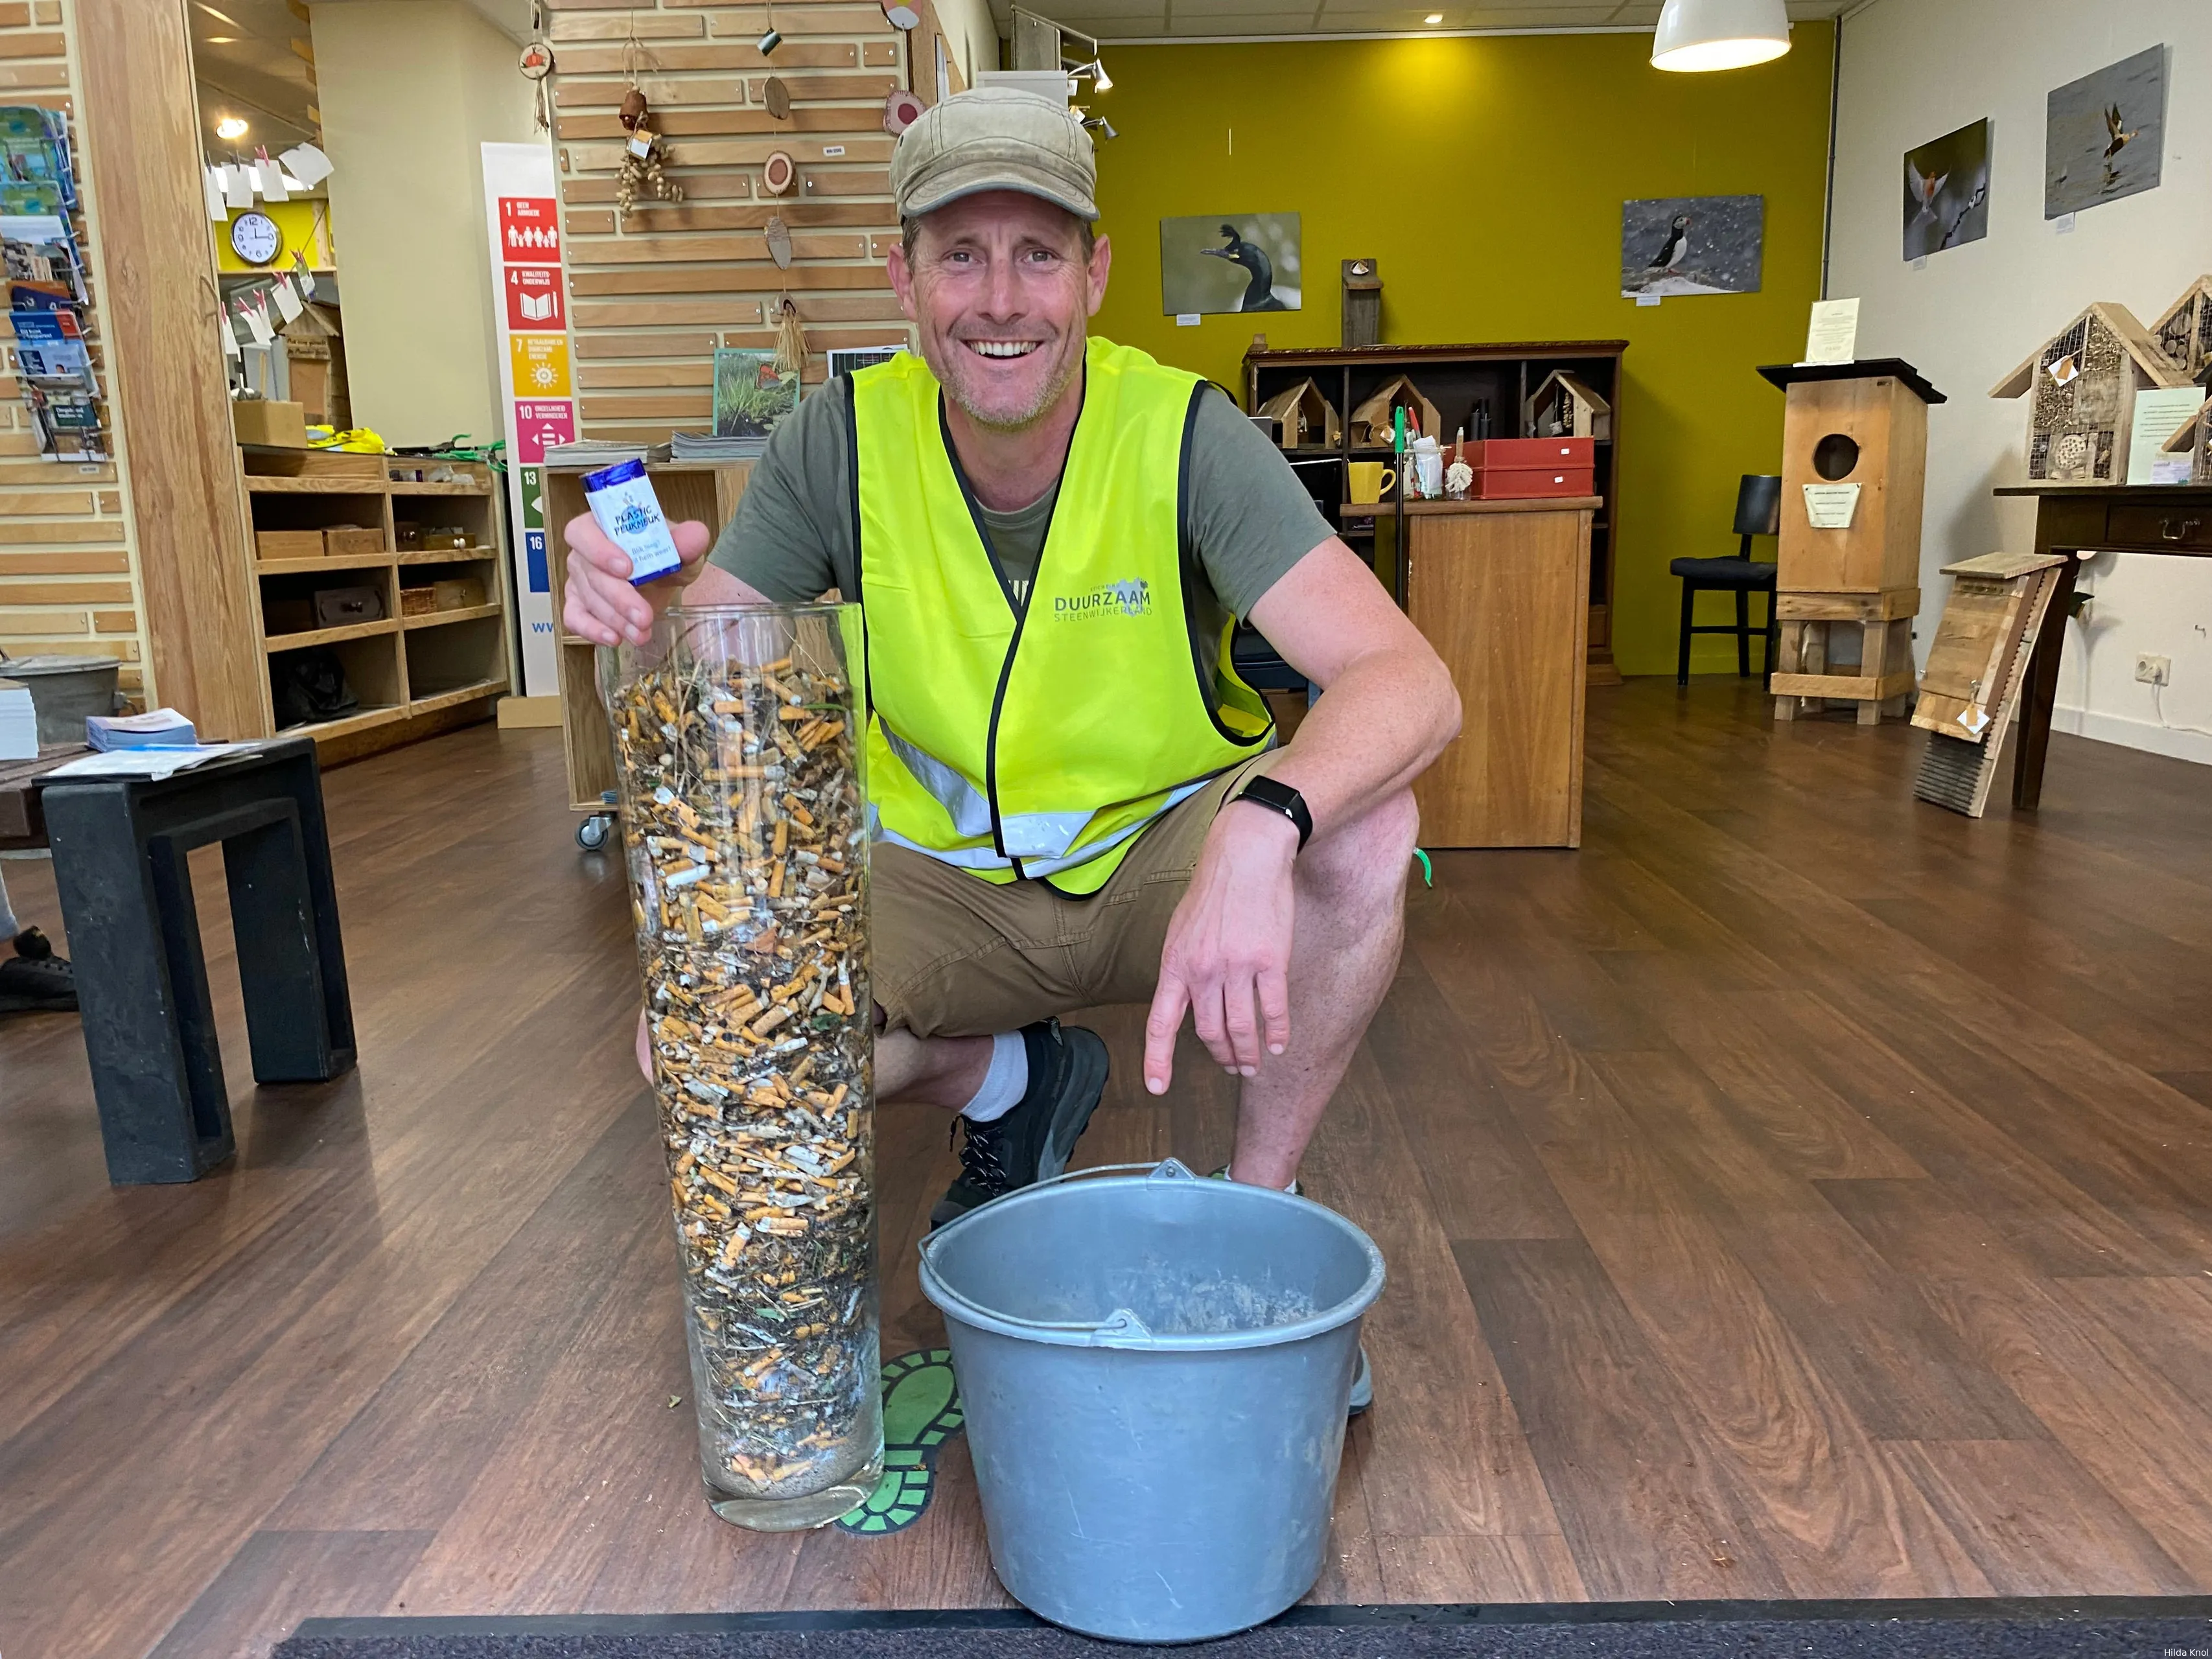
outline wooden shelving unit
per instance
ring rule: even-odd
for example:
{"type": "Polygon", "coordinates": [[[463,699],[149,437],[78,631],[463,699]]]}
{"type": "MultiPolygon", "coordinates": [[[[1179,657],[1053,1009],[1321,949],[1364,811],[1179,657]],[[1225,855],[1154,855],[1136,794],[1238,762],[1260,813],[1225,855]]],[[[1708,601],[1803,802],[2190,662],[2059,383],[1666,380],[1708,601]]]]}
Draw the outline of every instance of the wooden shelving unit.
{"type": "Polygon", "coordinates": [[[285,728],[285,735],[313,735],[328,759],[368,753],[490,715],[497,699],[511,691],[507,562],[496,486],[488,467],[454,462],[456,482],[426,483],[389,476],[398,457],[309,455],[303,463],[322,469],[288,477],[252,469],[303,464],[301,459],[247,452],[243,483],[252,530],[322,530],[348,526],[380,531],[385,550],[369,554],[255,559],[256,617],[272,690],[285,653],[318,647],[335,650],[361,708],[339,719],[285,728]],[[385,615],[377,620],[301,630],[270,633],[265,619],[271,600],[310,598],[317,588],[368,586],[378,593],[385,615]],[[413,616],[403,615],[399,590],[449,578],[473,578],[483,586],[484,603],[413,616]],[[464,533],[467,544],[452,548],[399,548],[401,527],[409,525],[464,533]]]}
{"type": "MultiPolygon", "coordinates": [[[[1612,436],[1597,443],[1595,487],[1601,501],[1591,524],[1588,656],[1592,683],[1617,683],[1609,638],[1622,412],[1620,392],[1625,340],[1254,349],[1244,355],[1246,408],[1255,410],[1267,399],[1310,377],[1342,419],[1341,440],[1336,446],[1304,446],[1284,452],[1293,463],[1389,459],[1389,448],[1352,445],[1351,410],[1402,374],[1437,406],[1446,443],[1461,427],[1477,437],[1477,410],[1487,411],[1489,437],[1522,437],[1521,412],[1526,401],[1553,370],[1569,369],[1612,404],[1612,436]]],[[[1347,495],[1340,469],[1301,466],[1298,471],[1332,475],[1307,478],[1317,501],[1355,550],[1372,550],[1372,516],[1341,506],[1347,495]]]]}

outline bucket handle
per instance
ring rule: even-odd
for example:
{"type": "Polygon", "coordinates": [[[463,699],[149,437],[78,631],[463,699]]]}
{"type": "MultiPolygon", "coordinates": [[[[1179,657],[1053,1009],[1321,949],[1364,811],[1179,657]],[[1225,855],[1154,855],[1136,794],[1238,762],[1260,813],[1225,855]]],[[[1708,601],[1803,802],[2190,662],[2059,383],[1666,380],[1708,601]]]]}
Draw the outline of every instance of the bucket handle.
{"type": "MultiPolygon", "coordinates": [[[[1121,1308],[1098,1322],[1052,1322],[1030,1320],[1002,1313],[994,1316],[1002,1323],[1028,1330],[1082,1334],[1097,1346],[1133,1346],[1152,1344],[1154,1335],[1131,1309],[1121,1308]]],[[[1157,1164],[1134,1163],[1087,1167],[1036,1182],[1031,1187],[1054,1185],[1091,1176],[1146,1171],[1148,1182],[1190,1182],[1200,1178],[1179,1159],[1170,1157],[1157,1164]]],[[[926,1236],[920,1244],[920,1255],[929,1266],[933,1249],[951,1229],[950,1225],[926,1236]]]]}

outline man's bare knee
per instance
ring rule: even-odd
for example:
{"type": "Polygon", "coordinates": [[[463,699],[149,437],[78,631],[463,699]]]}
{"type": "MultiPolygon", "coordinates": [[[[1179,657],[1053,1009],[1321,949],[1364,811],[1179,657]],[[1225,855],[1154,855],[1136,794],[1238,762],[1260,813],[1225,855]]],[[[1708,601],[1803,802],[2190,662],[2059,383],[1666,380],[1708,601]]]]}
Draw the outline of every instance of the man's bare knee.
{"type": "Polygon", "coordinates": [[[1332,827],[1326,835],[1316,836],[1297,860],[1297,869],[1299,884],[1319,898],[1341,897],[1351,902],[1384,897],[1402,889],[1419,834],[1419,814],[1410,788],[1380,796],[1364,811],[1332,827]]]}

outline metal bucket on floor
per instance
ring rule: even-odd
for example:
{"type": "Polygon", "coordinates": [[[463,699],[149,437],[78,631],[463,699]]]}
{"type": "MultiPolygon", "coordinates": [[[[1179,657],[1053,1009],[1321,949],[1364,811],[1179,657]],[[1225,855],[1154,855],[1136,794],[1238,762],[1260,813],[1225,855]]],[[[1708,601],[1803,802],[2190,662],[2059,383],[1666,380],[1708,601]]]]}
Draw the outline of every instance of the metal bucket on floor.
{"type": "Polygon", "coordinates": [[[1083,1633],[1127,1642],[1187,1642],[1225,1635],[1270,1620],[1308,1592],[1322,1568],[1362,1316],[1383,1287],[1384,1265],[1376,1246],[1352,1222],[1304,1198],[1247,1185],[1200,1178],[1171,1158],[1143,1174],[1041,1182],[972,1211],[923,1241],[920,1273],[924,1293],[945,1314],[996,1574],[1010,1594],[1043,1618],[1083,1633]]]}

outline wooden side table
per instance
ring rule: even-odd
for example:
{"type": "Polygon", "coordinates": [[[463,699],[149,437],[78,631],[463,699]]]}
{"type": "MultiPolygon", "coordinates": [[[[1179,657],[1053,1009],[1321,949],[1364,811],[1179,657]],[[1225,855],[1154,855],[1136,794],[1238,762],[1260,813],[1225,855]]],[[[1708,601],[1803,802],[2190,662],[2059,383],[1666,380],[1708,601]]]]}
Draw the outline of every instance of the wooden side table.
{"type": "Polygon", "coordinates": [[[2014,810],[2033,811],[2038,807],[2070,603],[2080,557],[2100,550],[2212,558],[2212,487],[2196,485],[2149,486],[2031,485],[1999,488],[1996,495],[2035,497],[2038,502],[2034,552],[2065,555],[2030,663],[2015,757],[2012,799],[2014,810]]]}

